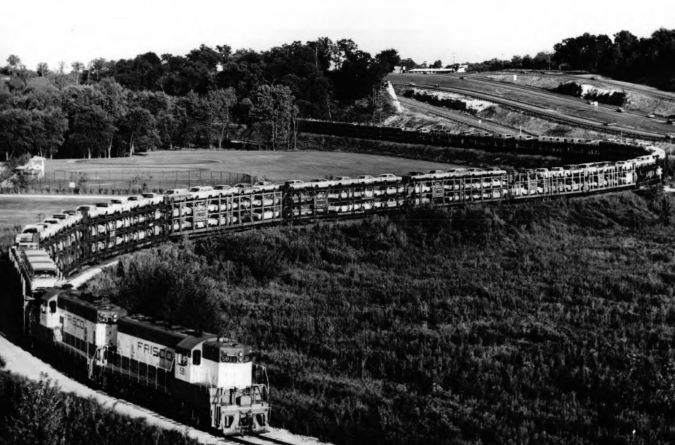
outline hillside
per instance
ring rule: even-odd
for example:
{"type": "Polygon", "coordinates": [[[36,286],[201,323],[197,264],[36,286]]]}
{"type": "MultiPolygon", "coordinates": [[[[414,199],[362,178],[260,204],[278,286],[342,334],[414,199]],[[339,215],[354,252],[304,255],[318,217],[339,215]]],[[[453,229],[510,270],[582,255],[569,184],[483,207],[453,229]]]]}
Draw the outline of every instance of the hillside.
{"type": "Polygon", "coordinates": [[[543,72],[487,72],[474,75],[478,78],[494,80],[550,90],[557,87],[561,82],[574,82],[591,85],[600,89],[626,91],[629,100],[625,105],[626,110],[632,110],[644,114],[653,113],[664,116],[675,113],[675,93],[662,91],[645,85],[618,81],[603,76],[586,74],[585,75],[555,74],[543,72]],[[517,78],[514,80],[514,73],[517,78]]]}
{"type": "Polygon", "coordinates": [[[182,245],[168,245],[124,258],[115,270],[93,281],[89,288],[138,311],[151,313],[167,320],[215,330],[255,345],[269,370],[275,404],[274,424],[344,444],[393,444],[502,443],[532,440],[547,443],[671,443],[675,439],[673,385],[673,301],[675,230],[670,222],[674,199],[626,194],[498,208],[446,212],[425,210],[398,217],[378,217],[360,222],[266,229],[182,245]]]}
{"type": "MultiPolygon", "coordinates": [[[[410,90],[425,91],[427,95],[450,95],[465,103],[481,101],[492,105],[479,110],[469,110],[461,114],[472,117],[476,122],[484,120],[486,124],[493,123],[531,134],[560,137],[634,139],[662,140],[666,134],[675,133],[675,127],[667,123],[670,111],[675,107],[675,95],[637,85],[626,92],[627,100],[622,112],[617,112],[617,106],[599,103],[596,107],[583,98],[555,93],[550,90],[567,81],[569,76],[559,76],[526,72],[522,73],[434,74],[391,74],[388,78],[395,86],[400,95],[410,90]]],[[[418,105],[410,110],[424,106],[430,100],[415,96],[418,105]]],[[[575,80],[583,84],[590,82],[601,85],[596,81],[581,76],[575,80]]],[[[604,85],[614,91],[624,91],[626,87],[604,85]]],[[[478,127],[490,131],[489,125],[478,125],[478,127]]],[[[435,119],[439,113],[431,112],[435,119]]]]}

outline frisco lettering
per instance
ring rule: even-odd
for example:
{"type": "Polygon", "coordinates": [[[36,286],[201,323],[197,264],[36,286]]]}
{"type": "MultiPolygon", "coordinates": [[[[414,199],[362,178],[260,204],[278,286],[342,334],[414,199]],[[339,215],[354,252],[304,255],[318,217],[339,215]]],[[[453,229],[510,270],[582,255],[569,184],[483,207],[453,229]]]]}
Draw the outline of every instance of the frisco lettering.
{"type": "Polygon", "coordinates": [[[150,354],[155,357],[159,357],[159,358],[168,360],[169,361],[173,360],[173,355],[174,357],[173,351],[162,348],[145,343],[141,341],[137,341],[137,350],[145,353],[146,354],[150,354]]]}
{"type": "Polygon", "coordinates": [[[66,317],[70,325],[71,325],[76,328],[84,330],[85,328],[85,320],[81,319],[78,317],[73,316],[70,314],[66,314],[66,317]]]}

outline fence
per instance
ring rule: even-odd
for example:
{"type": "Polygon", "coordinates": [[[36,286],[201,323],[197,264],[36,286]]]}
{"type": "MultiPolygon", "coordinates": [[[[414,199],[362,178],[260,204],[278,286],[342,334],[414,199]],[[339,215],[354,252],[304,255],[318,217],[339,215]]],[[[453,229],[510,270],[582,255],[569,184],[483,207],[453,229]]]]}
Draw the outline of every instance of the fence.
{"type": "Polygon", "coordinates": [[[18,178],[10,184],[6,183],[0,189],[0,193],[104,194],[131,194],[149,191],[161,192],[168,189],[179,188],[187,188],[197,185],[213,185],[224,184],[231,185],[239,183],[251,183],[257,180],[256,176],[235,172],[222,172],[202,170],[177,170],[171,171],[133,168],[123,169],[89,170],[58,170],[46,173],[42,179],[18,178]]]}

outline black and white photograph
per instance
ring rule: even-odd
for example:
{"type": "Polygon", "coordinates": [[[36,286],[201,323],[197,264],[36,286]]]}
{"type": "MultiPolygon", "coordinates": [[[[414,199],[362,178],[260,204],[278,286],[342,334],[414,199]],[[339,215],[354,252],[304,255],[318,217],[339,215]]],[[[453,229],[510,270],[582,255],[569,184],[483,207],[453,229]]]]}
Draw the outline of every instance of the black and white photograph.
{"type": "Polygon", "coordinates": [[[29,0],[2,2],[0,24],[0,445],[531,445],[675,445],[675,1],[571,0],[560,3],[531,0],[342,0],[156,1],[29,0]]]}

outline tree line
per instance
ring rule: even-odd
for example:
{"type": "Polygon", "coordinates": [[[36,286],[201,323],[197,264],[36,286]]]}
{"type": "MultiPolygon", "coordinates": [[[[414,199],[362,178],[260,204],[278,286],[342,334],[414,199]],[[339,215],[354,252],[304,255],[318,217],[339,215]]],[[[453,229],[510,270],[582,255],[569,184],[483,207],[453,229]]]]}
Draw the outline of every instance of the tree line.
{"type": "Polygon", "coordinates": [[[491,71],[507,69],[525,69],[546,70],[550,69],[586,71],[605,75],[617,79],[648,84],[667,90],[675,91],[675,66],[672,62],[675,58],[675,30],[661,28],[653,32],[649,37],[639,38],[629,31],[623,30],[610,37],[604,34],[597,35],[586,33],[579,36],[567,38],[554,45],[553,50],[540,52],[535,56],[513,56],[511,60],[493,59],[469,65],[469,71],[491,71]]]}
{"type": "Polygon", "coordinates": [[[355,42],[345,39],[334,42],[326,37],[314,41],[290,43],[261,52],[245,49],[234,51],[227,45],[212,47],[202,45],[185,55],[145,53],[132,59],[108,60],[97,58],[86,64],[75,62],[67,74],[63,65],[51,71],[46,63],[39,63],[35,70],[26,69],[17,55],[11,55],[0,71],[8,79],[0,84],[0,149],[7,158],[25,153],[67,157],[120,156],[158,148],[223,146],[233,128],[246,138],[251,132],[274,147],[290,144],[295,128],[295,119],[300,116],[327,119],[361,119],[371,113],[377,102],[377,94],[383,78],[401,60],[396,50],[385,50],[374,56],[359,49],[355,42]]]}

